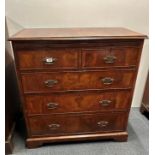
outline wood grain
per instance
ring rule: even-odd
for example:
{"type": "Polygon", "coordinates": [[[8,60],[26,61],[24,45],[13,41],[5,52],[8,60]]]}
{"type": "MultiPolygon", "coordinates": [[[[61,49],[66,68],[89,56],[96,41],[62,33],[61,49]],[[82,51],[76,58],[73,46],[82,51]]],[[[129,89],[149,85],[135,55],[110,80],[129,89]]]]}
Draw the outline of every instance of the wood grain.
{"type": "Polygon", "coordinates": [[[134,68],[137,64],[137,60],[139,57],[140,53],[138,49],[133,47],[123,47],[115,46],[117,47],[112,47],[96,48],[86,49],[82,49],[82,67],[85,68],[98,68],[115,67],[127,67],[134,66],[134,68]],[[106,57],[114,57],[115,59],[110,63],[104,59],[108,58],[106,57]]]}
{"type": "Polygon", "coordinates": [[[33,48],[29,50],[26,49],[20,50],[17,52],[17,59],[19,60],[18,63],[20,70],[37,69],[37,68],[44,69],[77,69],[78,67],[78,50],[74,49],[66,48],[57,48],[53,49],[46,47],[47,48],[43,48],[33,49],[33,48]],[[45,59],[50,58],[55,60],[54,62],[50,64],[51,63],[47,63],[46,64],[45,59]]]}
{"type": "Polygon", "coordinates": [[[129,89],[125,91],[116,91],[110,92],[106,91],[95,93],[97,92],[84,92],[64,93],[47,94],[43,95],[26,95],[25,98],[26,110],[28,115],[41,114],[52,114],[56,113],[81,112],[107,111],[107,110],[111,111],[116,110],[126,110],[130,108],[130,98],[131,94],[129,89]],[[110,102],[106,102],[107,100],[110,102]],[[53,107],[51,106],[49,105],[53,105],[53,107]],[[104,101],[106,101],[105,102],[101,102],[104,101]]]}
{"type": "Polygon", "coordinates": [[[92,40],[99,39],[139,39],[143,39],[147,37],[147,36],[130,30],[123,28],[115,27],[117,28],[45,28],[47,29],[43,28],[25,29],[19,32],[10,38],[9,40],[89,40],[94,39],[92,40]]]}
{"type": "Polygon", "coordinates": [[[60,72],[40,73],[27,73],[22,74],[22,80],[23,88],[24,92],[38,92],[38,93],[43,91],[45,92],[62,91],[77,90],[90,89],[94,89],[121,88],[126,88],[133,87],[135,76],[135,72],[132,70],[112,70],[114,71],[106,70],[107,71],[101,70],[103,71],[90,71],[70,72],[60,72]],[[50,87],[49,87],[45,85],[45,81],[49,81],[47,80],[52,80],[57,81],[57,83],[50,87]],[[105,79],[106,78],[112,78],[113,82],[110,84],[104,84],[103,79],[105,79]]]}
{"type": "Polygon", "coordinates": [[[45,116],[41,116],[29,117],[29,121],[32,135],[54,135],[77,134],[97,132],[102,132],[109,131],[107,132],[114,131],[124,131],[125,129],[125,121],[126,123],[128,117],[128,113],[107,113],[101,114],[103,113],[98,113],[96,114],[74,114],[58,115],[54,115],[50,116],[50,115],[45,116]],[[53,124],[59,125],[59,127],[48,127],[53,124]],[[99,125],[100,122],[104,122],[102,121],[106,122],[106,124],[102,126],[99,125]]]}

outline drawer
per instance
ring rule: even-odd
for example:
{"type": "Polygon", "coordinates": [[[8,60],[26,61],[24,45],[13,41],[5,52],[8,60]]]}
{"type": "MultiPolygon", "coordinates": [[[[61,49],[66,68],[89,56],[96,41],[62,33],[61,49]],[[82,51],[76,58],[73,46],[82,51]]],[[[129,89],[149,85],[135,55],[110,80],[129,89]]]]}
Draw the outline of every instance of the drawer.
{"type": "Polygon", "coordinates": [[[62,72],[42,73],[28,73],[22,74],[22,80],[24,92],[42,92],[61,91],[77,90],[98,89],[102,89],[125,88],[132,87],[134,83],[135,79],[135,72],[132,70],[115,70],[111,71],[110,70],[106,71],[95,71],[67,72],[62,72]]]}
{"type": "Polygon", "coordinates": [[[33,49],[29,48],[31,49],[25,49],[27,50],[22,49],[19,51],[17,51],[17,57],[18,65],[20,70],[37,69],[76,69],[78,66],[78,51],[77,49],[65,48],[55,48],[57,49],[49,48],[41,48],[33,49]]]}
{"type": "Polygon", "coordinates": [[[54,115],[38,116],[30,117],[28,118],[30,127],[31,134],[34,135],[53,135],[74,134],[90,133],[97,132],[104,132],[117,131],[121,131],[125,130],[127,119],[128,114],[126,113],[108,113],[104,114],[83,114],[77,115],[79,114],[54,115]]]}
{"type": "Polygon", "coordinates": [[[118,110],[125,110],[129,109],[131,100],[131,94],[129,90],[125,90],[127,91],[100,92],[96,93],[97,92],[85,92],[65,93],[57,93],[50,95],[52,94],[38,95],[27,95],[25,96],[26,112],[29,114],[40,114],[59,113],[76,112],[97,111],[118,110]]]}
{"type": "Polygon", "coordinates": [[[131,47],[114,47],[110,48],[101,48],[87,49],[83,49],[82,52],[82,67],[85,68],[96,68],[113,67],[125,67],[136,66],[139,60],[140,53],[138,49],[139,48],[131,47]]]}

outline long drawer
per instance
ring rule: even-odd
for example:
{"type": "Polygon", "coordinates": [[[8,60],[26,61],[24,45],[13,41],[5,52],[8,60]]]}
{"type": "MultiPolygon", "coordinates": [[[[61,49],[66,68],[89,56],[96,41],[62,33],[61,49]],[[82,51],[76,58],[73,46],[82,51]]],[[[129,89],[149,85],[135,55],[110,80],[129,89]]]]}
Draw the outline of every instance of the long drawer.
{"type": "Polygon", "coordinates": [[[132,87],[134,83],[135,76],[135,72],[132,70],[109,70],[107,71],[92,71],[66,72],[59,72],[39,73],[28,73],[22,74],[22,81],[24,92],[45,92],[58,91],[73,90],[94,89],[124,88],[132,87]]]}
{"type": "Polygon", "coordinates": [[[97,92],[84,92],[64,93],[47,94],[43,95],[26,95],[25,98],[25,105],[27,114],[33,115],[34,114],[45,114],[74,112],[83,112],[92,111],[96,112],[97,111],[118,110],[125,110],[129,109],[131,100],[131,94],[130,90],[125,90],[127,91],[117,91],[97,92]]]}
{"type": "Polygon", "coordinates": [[[107,113],[101,114],[103,113],[100,113],[96,114],[84,114],[76,115],[78,114],[70,115],[72,114],[60,115],[52,115],[40,116],[30,117],[28,118],[30,127],[31,134],[35,136],[36,135],[54,135],[77,134],[99,132],[103,132],[120,131],[124,131],[126,126],[126,122],[128,117],[128,113],[107,113]]]}

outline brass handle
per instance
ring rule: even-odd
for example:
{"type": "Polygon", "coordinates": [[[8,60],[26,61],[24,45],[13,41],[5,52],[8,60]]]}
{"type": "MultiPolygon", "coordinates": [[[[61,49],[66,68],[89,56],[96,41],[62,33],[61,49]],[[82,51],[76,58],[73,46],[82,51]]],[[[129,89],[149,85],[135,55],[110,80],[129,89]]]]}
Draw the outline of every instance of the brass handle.
{"type": "Polygon", "coordinates": [[[47,57],[43,59],[44,64],[46,64],[50,65],[54,63],[57,59],[52,57],[47,57]]]}
{"type": "Polygon", "coordinates": [[[52,87],[59,82],[56,80],[47,80],[43,82],[45,83],[44,84],[48,87],[52,87]]]}
{"type": "Polygon", "coordinates": [[[114,79],[110,77],[104,77],[106,78],[102,78],[101,81],[104,83],[102,84],[108,85],[113,83],[114,79]]]}
{"type": "Polygon", "coordinates": [[[103,58],[105,63],[110,64],[114,63],[117,58],[115,56],[109,55],[103,58]]]}
{"type": "Polygon", "coordinates": [[[97,125],[100,127],[105,127],[110,123],[107,121],[99,121],[98,123],[97,121],[97,125]]]}
{"type": "Polygon", "coordinates": [[[102,100],[98,102],[103,106],[107,106],[111,103],[113,102],[110,100],[102,100]]]}
{"type": "Polygon", "coordinates": [[[51,103],[53,102],[47,104],[48,109],[56,109],[58,107],[58,103],[51,103]]]}
{"type": "Polygon", "coordinates": [[[49,124],[48,127],[53,130],[58,129],[60,126],[60,124],[49,124]]]}

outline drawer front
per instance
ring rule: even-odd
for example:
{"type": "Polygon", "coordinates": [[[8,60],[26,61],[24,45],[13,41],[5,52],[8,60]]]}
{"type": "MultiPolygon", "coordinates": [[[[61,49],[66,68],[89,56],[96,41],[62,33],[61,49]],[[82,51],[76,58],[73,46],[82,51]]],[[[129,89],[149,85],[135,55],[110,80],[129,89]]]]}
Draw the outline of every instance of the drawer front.
{"type": "Polygon", "coordinates": [[[54,49],[49,48],[42,49],[42,48],[40,49],[30,49],[24,50],[24,49],[17,52],[17,57],[19,69],[23,70],[30,69],[76,69],[78,66],[78,50],[74,49],[66,48],[60,49],[62,48],[54,49]]]}
{"type": "Polygon", "coordinates": [[[23,74],[22,76],[22,80],[24,91],[25,92],[47,92],[56,91],[75,90],[96,89],[120,88],[125,88],[132,87],[134,83],[135,76],[135,72],[132,70],[127,70],[125,71],[119,70],[111,71],[99,71],[95,72],[91,71],[87,72],[73,72],[53,73],[31,73],[23,74]]]}
{"type": "Polygon", "coordinates": [[[26,103],[26,110],[28,114],[41,114],[58,113],[77,112],[96,111],[115,110],[120,110],[118,109],[124,110],[129,109],[131,100],[131,95],[130,91],[126,90],[128,91],[118,91],[108,92],[90,93],[86,92],[66,93],[58,93],[50,95],[26,95],[25,99],[26,103]]]}
{"type": "Polygon", "coordinates": [[[89,133],[98,132],[121,131],[125,130],[127,118],[127,114],[125,113],[109,113],[107,114],[83,114],[78,115],[76,114],[72,115],[67,114],[65,115],[53,115],[29,117],[29,123],[32,136],[33,135],[47,135],[76,134],[89,133]]]}
{"type": "Polygon", "coordinates": [[[123,67],[136,66],[138,62],[140,53],[138,49],[133,47],[115,47],[111,48],[89,49],[83,49],[82,54],[82,67],[85,68],[96,68],[113,67],[123,67]]]}

